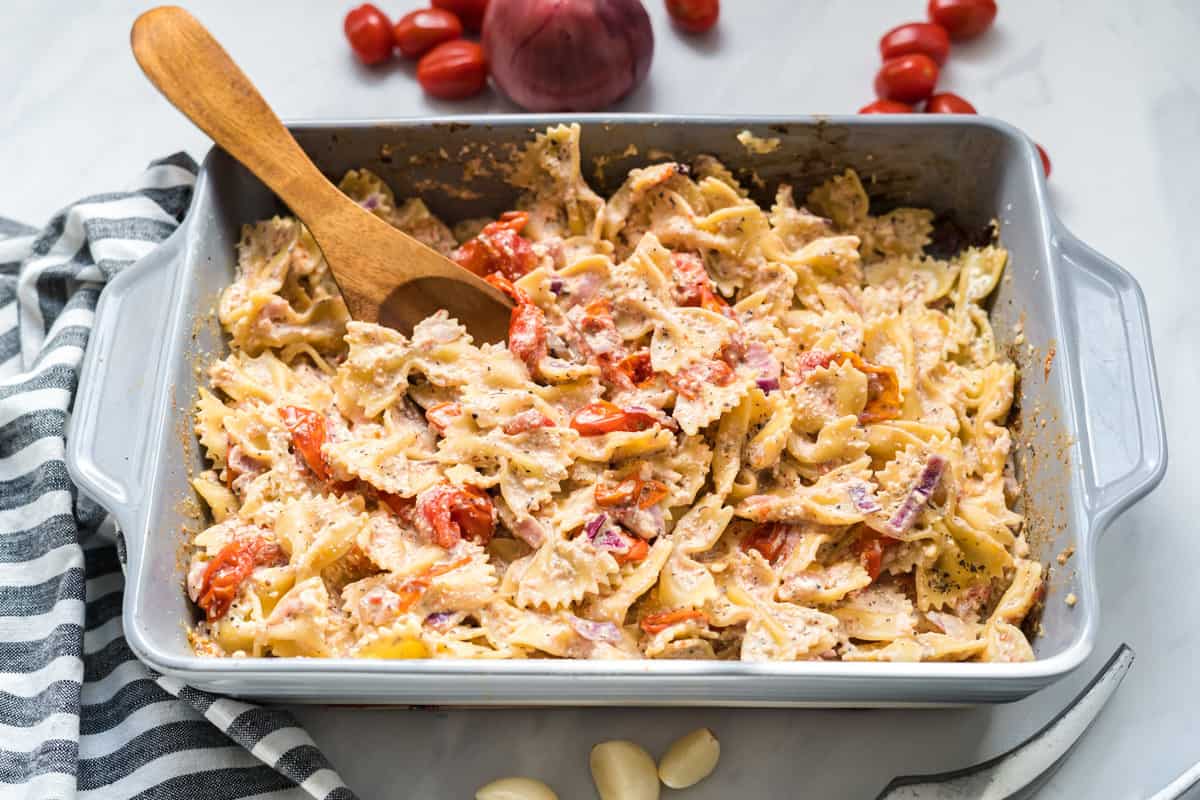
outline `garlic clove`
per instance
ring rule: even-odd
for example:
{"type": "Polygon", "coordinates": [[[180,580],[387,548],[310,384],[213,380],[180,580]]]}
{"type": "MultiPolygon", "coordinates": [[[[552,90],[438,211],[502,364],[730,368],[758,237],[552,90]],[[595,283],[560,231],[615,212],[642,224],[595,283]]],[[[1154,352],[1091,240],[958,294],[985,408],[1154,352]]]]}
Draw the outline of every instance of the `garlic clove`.
{"type": "Polygon", "coordinates": [[[709,776],[717,766],[720,754],[720,744],[714,733],[709,728],[700,728],[676,740],[668,749],[660,761],[658,768],[658,775],[664,785],[674,789],[682,789],[695,785],[709,776]]]}
{"type": "Polygon", "coordinates": [[[532,778],[515,776],[498,779],[480,788],[475,795],[475,800],[558,800],[558,796],[549,786],[542,782],[532,778]]]}
{"type": "Polygon", "coordinates": [[[602,742],[594,746],[590,755],[590,766],[594,783],[601,800],[658,800],[661,791],[656,766],[652,758],[643,747],[629,741],[615,740],[602,742]]]}

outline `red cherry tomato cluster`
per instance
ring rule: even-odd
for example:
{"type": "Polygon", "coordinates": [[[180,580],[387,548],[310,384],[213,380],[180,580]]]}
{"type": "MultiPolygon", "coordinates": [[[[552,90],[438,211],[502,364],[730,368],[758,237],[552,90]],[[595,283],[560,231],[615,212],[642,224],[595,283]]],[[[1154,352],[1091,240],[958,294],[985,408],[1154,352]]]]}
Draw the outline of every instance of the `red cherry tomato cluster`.
{"type": "MultiPolygon", "coordinates": [[[[970,102],[956,94],[945,92],[935,93],[941,67],[949,55],[952,42],[960,42],[980,36],[992,25],[997,13],[996,0],[928,0],[927,12],[929,21],[901,24],[884,34],[879,44],[883,63],[876,76],[874,86],[878,99],[860,108],[859,114],[916,113],[918,104],[924,102],[923,113],[950,114],[977,114],[976,108],[970,102]]],[[[1049,156],[1041,145],[1037,145],[1045,173],[1048,178],[1051,170],[1049,156]]]]}
{"type": "Polygon", "coordinates": [[[480,31],[488,0],[431,0],[432,8],[418,9],[403,16],[393,25],[385,14],[373,4],[364,4],[347,13],[344,23],[344,32],[356,56],[366,65],[380,64],[390,59],[394,49],[406,58],[418,59],[417,80],[428,95],[444,99],[461,99],[479,94],[487,84],[488,68],[482,47],[478,43],[462,38],[465,31],[476,33],[480,31]]]}

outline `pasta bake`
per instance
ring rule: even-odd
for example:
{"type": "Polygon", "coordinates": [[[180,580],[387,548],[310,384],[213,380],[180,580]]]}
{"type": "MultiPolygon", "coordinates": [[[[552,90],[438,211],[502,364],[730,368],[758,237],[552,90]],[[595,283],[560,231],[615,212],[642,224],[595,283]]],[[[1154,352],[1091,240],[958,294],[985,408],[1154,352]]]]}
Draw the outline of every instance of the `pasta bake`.
{"type": "Polygon", "coordinates": [[[423,320],[410,334],[351,320],[314,239],[298,220],[281,216],[244,227],[235,276],[217,310],[231,350],[211,365],[195,406],[195,429],[209,467],[192,478],[212,523],[192,538],[186,589],[200,611],[191,638],[196,652],[215,656],[923,661],[1020,661],[1034,658],[1022,625],[1041,593],[1043,571],[1025,540],[1007,426],[1017,372],[997,347],[984,304],[1002,276],[1008,255],[996,240],[948,254],[931,248],[934,213],[907,207],[874,214],[859,176],[848,170],[802,195],[781,184],[770,208],[760,207],[730,171],[711,156],[635,168],[610,198],[601,198],[580,175],[579,126],[558,126],[527,144],[509,178],[521,192],[515,208],[497,218],[445,224],[417,198],[399,202],[379,177],[363,169],[347,173],[340,188],[367,209],[492,282],[515,300],[506,344],[479,344],[444,311],[423,320]]]}

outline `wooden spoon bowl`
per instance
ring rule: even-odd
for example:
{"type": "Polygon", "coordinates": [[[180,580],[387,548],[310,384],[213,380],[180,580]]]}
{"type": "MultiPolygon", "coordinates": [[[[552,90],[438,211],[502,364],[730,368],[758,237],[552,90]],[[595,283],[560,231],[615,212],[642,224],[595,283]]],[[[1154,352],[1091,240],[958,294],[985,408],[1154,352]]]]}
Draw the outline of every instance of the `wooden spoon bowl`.
{"type": "Polygon", "coordinates": [[[506,338],[511,304],[508,298],[485,281],[366,210],[337,189],[311,161],[246,76],[197,19],[181,8],[166,6],[147,11],[136,20],[131,31],[131,48],[144,73],[172,104],[269,187],[310,230],[321,249],[354,320],[380,323],[407,332],[417,323],[442,308],[465,325],[477,340],[500,342],[506,338]]]}

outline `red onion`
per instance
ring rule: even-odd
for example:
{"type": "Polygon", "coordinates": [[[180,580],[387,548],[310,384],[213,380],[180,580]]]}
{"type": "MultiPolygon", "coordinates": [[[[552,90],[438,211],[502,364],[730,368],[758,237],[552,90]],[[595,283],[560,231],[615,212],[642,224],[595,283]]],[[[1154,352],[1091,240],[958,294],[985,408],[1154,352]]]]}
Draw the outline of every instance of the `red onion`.
{"type": "Polygon", "coordinates": [[[531,111],[589,111],[604,108],[626,95],[644,79],[651,63],[654,42],[650,20],[640,0],[490,0],[484,23],[483,44],[494,82],[511,100],[531,111]]]}
{"type": "Polygon", "coordinates": [[[607,514],[599,514],[587,523],[585,528],[585,532],[589,539],[593,541],[603,528],[607,521],[607,514]]]}
{"type": "Polygon", "coordinates": [[[585,619],[573,615],[569,616],[569,623],[581,637],[593,642],[599,642],[617,643],[621,641],[621,632],[617,625],[611,622],[599,622],[585,619]]]}
{"type": "Polygon", "coordinates": [[[781,387],[778,378],[761,378],[756,381],[757,387],[765,393],[769,394],[772,391],[778,390],[781,387]]]}
{"type": "Polygon", "coordinates": [[[564,287],[564,283],[562,279],[558,278],[555,278],[550,281],[549,288],[552,293],[556,295],[561,295],[564,287]]]}
{"type": "Polygon", "coordinates": [[[874,497],[869,494],[866,485],[862,483],[853,484],[849,489],[849,494],[856,508],[860,511],[867,514],[879,512],[883,509],[878,503],[874,497]]]}
{"type": "Polygon", "coordinates": [[[935,454],[930,456],[916,483],[903,503],[887,523],[888,528],[895,533],[904,533],[913,525],[919,512],[927,503],[943,474],[947,463],[943,457],[935,454]]]}

